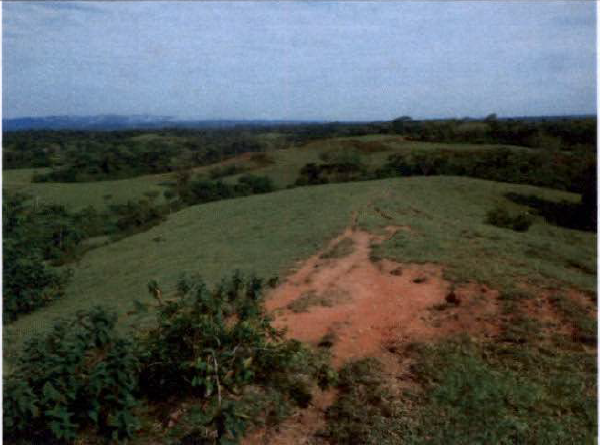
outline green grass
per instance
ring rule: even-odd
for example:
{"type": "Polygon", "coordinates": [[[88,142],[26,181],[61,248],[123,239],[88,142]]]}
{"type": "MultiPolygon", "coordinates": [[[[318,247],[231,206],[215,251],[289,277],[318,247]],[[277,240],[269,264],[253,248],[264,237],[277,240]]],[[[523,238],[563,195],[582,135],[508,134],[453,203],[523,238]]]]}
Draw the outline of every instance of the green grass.
{"type": "Polygon", "coordinates": [[[474,444],[593,444],[596,436],[596,357],[571,344],[569,349],[549,349],[539,344],[538,332],[530,330],[525,343],[516,347],[513,343],[479,343],[467,338],[457,338],[430,345],[412,345],[401,357],[411,356],[414,361],[411,371],[411,379],[420,385],[404,391],[395,390],[377,361],[369,358],[347,364],[339,373],[338,398],[326,412],[327,426],[320,434],[333,443],[386,444],[390,445],[445,444],[469,445],[474,444]]]}
{"type": "Polygon", "coordinates": [[[350,255],[354,250],[354,242],[351,238],[345,237],[334,245],[328,250],[319,256],[322,259],[335,259],[344,257],[350,255]]]}
{"type": "Polygon", "coordinates": [[[527,233],[519,233],[484,224],[485,212],[496,202],[504,202],[503,194],[509,191],[536,194],[546,199],[576,199],[575,195],[545,189],[455,177],[412,177],[408,178],[298,188],[274,193],[206,204],[185,209],[170,216],[166,222],[145,232],[90,251],[73,269],[74,275],[64,298],[19,320],[5,329],[7,352],[15,351],[24,339],[48,327],[54,317],[100,303],[115,306],[121,315],[131,309],[133,300],[149,298],[145,285],[155,278],[167,292],[172,289],[182,272],[200,272],[210,283],[236,268],[265,277],[288,274],[302,260],[316,253],[329,240],[340,234],[350,224],[352,212],[357,212],[359,226],[377,233],[390,224],[411,226],[412,232],[402,231],[374,249],[376,257],[385,257],[404,262],[435,262],[443,265],[451,278],[466,280],[477,280],[501,289],[512,286],[517,282],[560,285],[595,291],[596,275],[567,265],[568,261],[578,261],[587,270],[595,270],[596,235],[552,226],[538,218],[527,233]],[[385,219],[373,210],[372,203],[393,219],[385,219]],[[153,242],[159,236],[163,242],[153,242]],[[538,256],[530,254],[533,248],[538,256]]]}
{"type": "Polygon", "coordinates": [[[381,365],[376,359],[368,358],[346,364],[339,372],[339,380],[337,387],[339,394],[334,404],[327,409],[326,414],[327,426],[319,434],[327,439],[331,444],[344,444],[383,445],[402,444],[405,428],[402,412],[402,405],[392,400],[393,396],[388,389],[388,385],[382,371],[381,365]]]}
{"type": "Polygon", "coordinates": [[[90,205],[101,210],[112,204],[122,204],[130,200],[135,200],[143,198],[145,192],[156,191],[160,193],[157,203],[163,202],[162,192],[167,188],[158,184],[166,179],[161,175],[151,175],[121,180],[78,183],[57,183],[53,182],[41,183],[32,183],[31,178],[34,172],[40,172],[44,169],[19,169],[3,171],[3,188],[7,190],[30,194],[40,204],[56,204],[63,205],[73,210],[79,210],[90,205]]]}
{"type": "Polygon", "coordinates": [[[548,350],[533,344],[515,346],[510,343],[478,344],[468,340],[453,340],[439,344],[421,347],[417,353],[418,361],[412,372],[422,382],[423,390],[413,395],[412,402],[415,408],[408,412],[409,418],[404,420],[409,432],[401,443],[461,444],[482,443],[507,444],[519,443],[530,444],[579,444],[594,443],[596,418],[595,385],[595,356],[579,351],[548,350]]]}
{"type": "MultiPolygon", "coordinates": [[[[249,172],[254,174],[270,176],[277,188],[284,188],[295,183],[302,167],[308,163],[320,163],[320,154],[346,147],[348,142],[368,143],[377,142],[388,150],[361,154],[362,162],[372,170],[384,165],[390,155],[399,152],[417,152],[438,149],[479,151],[499,147],[495,145],[451,144],[404,141],[399,136],[377,135],[366,135],[355,137],[332,138],[314,141],[302,146],[289,149],[267,149],[268,156],[275,162],[265,166],[253,161],[246,155],[210,165],[194,168],[194,174],[207,175],[215,167],[233,163],[245,168],[246,172],[224,178],[225,182],[235,183],[240,176],[249,172]]],[[[170,173],[143,176],[122,180],[76,183],[32,183],[31,179],[34,172],[43,173],[50,169],[19,169],[3,171],[3,187],[8,190],[19,191],[30,194],[37,198],[39,203],[60,204],[75,210],[91,205],[100,210],[111,204],[120,204],[143,198],[145,192],[158,191],[160,196],[156,203],[163,202],[162,192],[167,188],[160,183],[174,181],[174,176],[170,173]],[[104,197],[111,194],[110,200],[104,197]]],[[[147,141],[158,140],[168,144],[173,142],[174,137],[164,137],[157,134],[150,133],[131,138],[138,141],[147,141]]],[[[261,140],[276,147],[280,146],[281,135],[277,133],[266,133],[261,136],[261,140]]],[[[517,150],[528,150],[521,147],[508,147],[517,150]]]]}
{"type": "Polygon", "coordinates": [[[567,285],[586,291],[596,291],[596,234],[566,229],[550,225],[541,217],[536,217],[528,232],[517,232],[485,224],[486,212],[499,204],[516,211],[526,211],[526,207],[516,205],[503,198],[503,193],[514,190],[526,191],[554,201],[579,199],[577,195],[529,186],[505,184],[467,178],[447,177],[403,178],[392,185],[388,196],[377,198],[373,204],[394,219],[386,222],[374,212],[362,212],[358,223],[367,230],[376,231],[384,224],[409,225],[413,231],[400,231],[389,240],[374,248],[373,255],[403,262],[440,263],[445,266],[447,278],[457,281],[478,281],[499,289],[510,287],[515,281],[533,285],[567,285]]]}
{"type": "MultiPolygon", "coordinates": [[[[395,153],[415,153],[432,150],[444,149],[454,151],[476,151],[497,149],[500,145],[478,144],[452,144],[405,141],[398,136],[378,135],[365,135],[367,136],[333,138],[318,140],[297,148],[273,151],[269,153],[276,162],[272,165],[255,169],[252,173],[270,176],[277,187],[283,188],[294,183],[298,177],[302,167],[308,163],[321,163],[320,155],[327,152],[339,151],[340,149],[357,150],[361,153],[361,160],[369,169],[374,170],[384,165],[387,161],[389,156],[395,153]],[[360,143],[354,148],[346,143],[350,142],[364,143],[367,149],[369,143],[377,142],[387,149],[384,151],[366,152],[360,151],[360,143]]],[[[530,150],[523,147],[509,146],[501,146],[514,150],[530,150]]],[[[232,181],[237,180],[237,175],[227,178],[232,181]]]]}
{"type": "Polygon", "coordinates": [[[245,272],[255,272],[264,278],[283,274],[292,269],[298,262],[317,252],[325,242],[338,235],[349,223],[354,205],[366,203],[376,188],[360,188],[357,183],[354,187],[332,187],[328,189],[312,187],[207,204],[188,208],[173,215],[164,223],[148,231],[90,251],[73,269],[75,274],[62,299],[44,310],[27,315],[5,329],[6,349],[15,350],[23,339],[47,328],[53,318],[101,303],[115,307],[122,316],[132,308],[133,300],[150,300],[146,287],[149,280],[156,279],[166,292],[172,291],[182,272],[201,273],[210,284],[237,268],[245,272]],[[163,242],[151,241],[160,236],[163,242]]]}

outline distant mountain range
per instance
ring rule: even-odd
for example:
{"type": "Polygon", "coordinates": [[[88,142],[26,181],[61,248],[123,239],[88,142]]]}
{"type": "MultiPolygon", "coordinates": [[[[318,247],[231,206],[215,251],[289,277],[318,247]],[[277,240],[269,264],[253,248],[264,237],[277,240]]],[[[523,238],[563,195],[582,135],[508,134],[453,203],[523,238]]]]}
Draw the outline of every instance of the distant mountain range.
{"type": "MultiPolygon", "coordinates": [[[[51,130],[75,130],[102,131],[175,128],[192,129],[219,129],[243,126],[248,127],[264,127],[286,125],[315,124],[324,124],[333,122],[315,120],[311,121],[293,120],[180,120],[167,116],[139,115],[98,115],[94,116],[65,116],[25,117],[2,120],[2,131],[51,130]]],[[[532,121],[563,119],[575,119],[587,117],[595,117],[595,115],[567,115],[563,116],[534,116],[512,117],[498,117],[498,120],[514,119],[532,121]]],[[[364,121],[338,121],[337,124],[354,124],[377,123],[364,121]]],[[[422,120],[439,120],[437,119],[418,119],[422,120]]]]}
{"type": "Polygon", "coordinates": [[[254,120],[179,120],[166,116],[136,115],[99,115],[97,116],[59,116],[37,117],[26,117],[2,120],[3,131],[46,130],[90,130],[101,131],[147,129],[178,128],[200,129],[205,128],[229,128],[237,126],[252,126],[256,127],[263,126],[317,123],[324,123],[319,121],[254,120]]]}

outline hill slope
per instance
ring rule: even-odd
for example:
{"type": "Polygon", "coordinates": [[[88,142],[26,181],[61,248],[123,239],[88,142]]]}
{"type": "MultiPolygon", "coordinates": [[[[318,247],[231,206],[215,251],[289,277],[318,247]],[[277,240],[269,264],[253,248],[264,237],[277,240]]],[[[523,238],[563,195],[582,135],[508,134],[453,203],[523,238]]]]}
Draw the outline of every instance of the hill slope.
{"type": "Polygon", "coordinates": [[[350,223],[351,215],[356,211],[358,227],[373,233],[380,233],[387,225],[410,226],[411,232],[400,232],[374,249],[374,255],[404,262],[430,262],[442,265],[448,277],[458,280],[476,280],[499,289],[516,282],[537,286],[543,285],[572,287],[588,292],[595,291],[596,235],[552,226],[539,217],[528,232],[520,233],[484,224],[485,213],[497,202],[508,202],[502,195],[507,192],[534,193],[546,199],[576,199],[576,195],[539,188],[452,177],[414,177],[408,178],[308,187],[191,207],[172,215],[166,222],[146,232],[89,252],[74,268],[74,275],[64,298],[19,320],[5,328],[6,352],[14,351],[22,340],[44,329],[54,317],[97,304],[114,305],[122,315],[132,308],[132,300],[148,298],[145,284],[155,278],[168,293],[182,272],[200,273],[211,283],[237,268],[266,277],[290,273],[297,262],[315,253],[329,240],[340,234],[350,223]]]}

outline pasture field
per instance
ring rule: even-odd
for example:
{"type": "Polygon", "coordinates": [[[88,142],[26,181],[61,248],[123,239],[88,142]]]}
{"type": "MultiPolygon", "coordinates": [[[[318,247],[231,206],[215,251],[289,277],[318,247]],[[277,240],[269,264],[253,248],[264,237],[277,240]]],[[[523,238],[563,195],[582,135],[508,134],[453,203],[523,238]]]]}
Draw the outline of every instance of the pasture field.
{"type": "Polygon", "coordinates": [[[65,296],[51,305],[24,316],[5,328],[6,352],[15,351],[25,338],[42,332],[55,317],[99,304],[114,305],[122,315],[132,308],[133,300],[149,299],[145,285],[154,278],[168,291],[172,290],[181,273],[199,273],[209,282],[214,282],[229,270],[238,269],[265,277],[287,275],[297,263],[318,251],[326,241],[341,233],[350,223],[352,213],[357,212],[359,226],[373,232],[381,231],[387,225],[409,226],[412,232],[400,232],[376,248],[375,255],[403,262],[434,262],[444,266],[447,274],[455,279],[480,281],[501,289],[518,282],[536,285],[551,283],[591,292],[595,290],[596,235],[550,225],[538,217],[528,232],[520,233],[498,228],[484,223],[485,215],[495,202],[509,202],[502,196],[507,192],[534,193],[549,200],[576,199],[573,194],[532,187],[453,177],[409,178],[307,187],[190,207],[170,216],[166,222],[148,231],[91,251],[73,268],[74,274],[65,296]]]}
{"type": "MultiPolygon", "coordinates": [[[[298,177],[302,168],[309,163],[319,163],[323,155],[342,152],[357,153],[362,163],[370,170],[374,170],[384,165],[390,155],[401,153],[422,153],[431,150],[446,150],[463,152],[489,150],[504,147],[516,151],[529,151],[530,149],[524,147],[500,145],[480,144],[439,143],[406,141],[401,137],[391,137],[387,135],[369,135],[365,136],[331,138],[318,140],[293,149],[277,150],[267,153],[274,163],[263,167],[251,166],[253,174],[269,176],[274,182],[276,186],[282,188],[292,185],[298,177]]],[[[226,179],[233,182],[241,175],[232,175],[226,179]]],[[[249,161],[241,161],[242,165],[249,161]]]]}
{"type": "Polygon", "coordinates": [[[100,181],[80,183],[60,183],[56,182],[34,183],[31,180],[32,175],[37,172],[43,171],[43,169],[17,169],[3,171],[3,188],[10,191],[16,191],[30,195],[40,204],[55,204],[62,205],[74,211],[83,209],[88,206],[92,206],[98,210],[102,210],[111,204],[122,204],[130,200],[136,200],[142,198],[146,192],[156,191],[160,193],[157,202],[162,202],[163,198],[162,193],[166,188],[160,185],[162,177],[155,175],[150,175],[127,179],[111,181],[100,181]]]}
{"type": "MultiPolygon", "coordinates": [[[[292,149],[276,149],[267,151],[266,155],[270,163],[263,165],[253,160],[249,152],[221,162],[191,169],[193,175],[208,175],[210,171],[216,167],[235,165],[245,169],[244,173],[229,175],[224,178],[225,182],[233,183],[242,175],[249,172],[270,177],[277,188],[284,188],[293,184],[298,177],[302,167],[308,163],[318,163],[323,154],[345,150],[360,153],[361,161],[371,170],[382,166],[390,155],[397,153],[415,153],[435,149],[443,149],[463,151],[476,151],[497,148],[497,145],[417,142],[404,141],[401,137],[391,137],[387,135],[369,135],[353,137],[332,138],[315,141],[292,149]]],[[[134,201],[144,197],[144,193],[154,191],[159,192],[158,204],[164,202],[163,192],[168,188],[163,184],[174,181],[175,175],[171,173],[138,176],[130,179],[69,183],[54,182],[32,183],[32,176],[36,173],[43,173],[50,170],[46,168],[33,168],[7,170],[3,171],[3,188],[12,191],[18,191],[32,195],[41,204],[56,204],[63,205],[73,210],[79,210],[90,205],[101,211],[111,204],[123,204],[130,200],[134,201]]],[[[133,140],[169,142],[169,138],[150,133],[130,138],[133,140]]],[[[280,141],[281,135],[277,133],[263,133],[260,140],[271,141],[280,141]]],[[[513,150],[529,150],[522,147],[506,146],[513,150]]]]}

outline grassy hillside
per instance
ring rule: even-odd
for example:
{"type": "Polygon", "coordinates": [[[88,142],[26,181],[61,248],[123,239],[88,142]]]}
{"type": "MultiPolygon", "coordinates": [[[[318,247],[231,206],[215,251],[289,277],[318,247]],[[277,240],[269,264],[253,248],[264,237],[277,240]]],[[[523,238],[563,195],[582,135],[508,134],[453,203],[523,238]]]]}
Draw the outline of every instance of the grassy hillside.
{"type": "MultiPolygon", "coordinates": [[[[299,175],[301,168],[308,163],[319,163],[323,156],[343,152],[355,153],[359,156],[362,163],[370,169],[374,170],[384,165],[390,155],[401,153],[419,153],[441,149],[464,152],[488,150],[500,147],[499,145],[479,144],[453,144],[407,141],[398,136],[380,135],[368,135],[364,136],[331,138],[314,141],[292,150],[276,150],[269,153],[269,157],[273,160],[273,164],[253,169],[253,173],[270,176],[278,187],[285,187],[295,182],[299,175]]],[[[509,146],[501,146],[517,151],[530,150],[523,147],[509,146]]],[[[237,175],[227,178],[232,181],[237,179],[237,175]]]]}
{"type": "MultiPolygon", "coordinates": [[[[267,163],[258,162],[248,153],[214,164],[194,168],[192,173],[208,176],[214,168],[234,165],[256,174],[270,176],[277,188],[284,188],[295,182],[302,167],[308,163],[318,163],[323,155],[345,151],[358,153],[363,163],[372,170],[382,166],[390,155],[396,153],[413,153],[442,148],[450,150],[467,151],[478,151],[499,147],[495,145],[451,144],[404,141],[401,137],[385,135],[368,135],[366,136],[322,139],[291,149],[269,149],[266,153],[267,163]]],[[[40,203],[65,205],[76,211],[90,205],[100,210],[111,204],[120,204],[141,198],[145,192],[156,191],[160,192],[159,204],[163,199],[162,192],[167,188],[162,184],[174,180],[174,174],[169,173],[139,176],[129,179],[106,181],[67,183],[54,182],[32,183],[32,174],[48,172],[49,168],[4,170],[3,175],[3,188],[30,194],[40,203]]],[[[156,141],[169,144],[171,139],[150,133],[130,138],[136,141],[156,141]]],[[[269,142],[273,142],[273,148],[280,146],[282,136],[277,133],[264,133],[259,136],[270,147],[269,142]]],[[[243,173],[225,177],[226,182],[235,182],[243,173]]],[[[514,150],[529,150],[521,147],[508,147],[514,150]]]]}
{"type": "Polygon", "coordinates": [[[110,204],[119,204],[142,198],[144,193],[157,190],[160,194],[159,202],[163,199],[162,192],[166,188],[158,184],[165,178],[158,175],[150,175],[121,180],[78,183],[60,183],[56,182],[32,183],[31,178],[34,173],[43,171],[45,169],[16,169],[3,171],[3,189],[30,194],[41,204],[56,204],[63,205],[73,210],[78,210],[91,205],[100,211],[110,204]]]}
{"type": "Polygon", "coordinates": [[[436,262],[446,266],[446,274],[456,279],[481,281],[501,289],[519,282],[534,284],[544,283],[590,291],[595,289],[596,234],[569,230],[549,225],[539,217],[528,232],[520,233],[484,224],[485,214],[497,201],[512,205],[502,196],[507,192],[534,193],[542,198],[575,200],[577,195],[531,187],[452,177],[412,177],[398,179],[306,187],[191,207],[170,216],[168,221],[148,231],[90,252],[73,268],[74,275],[64,298],[5,327],[5,355],[16,351],[23,340],[45,329],[53,318],[100,303],[115,306],[123,316],[132,306],[132,301],[148,299],[146,287],[149,280],[156,279],[166,291],[171,290],[182,272],[200,273],[211,283],[236,268],[266,277],[287,274],[298,261],[311,255],[350,224],[352,212],[357,212],[359,225],[371,231],[377,231],[388,225],[409,225],[413,231],[401,231],[376,249],[376,255],[401,261],[436,262]]]}

